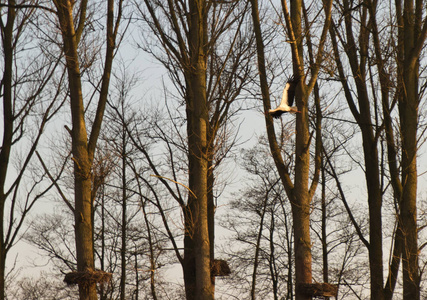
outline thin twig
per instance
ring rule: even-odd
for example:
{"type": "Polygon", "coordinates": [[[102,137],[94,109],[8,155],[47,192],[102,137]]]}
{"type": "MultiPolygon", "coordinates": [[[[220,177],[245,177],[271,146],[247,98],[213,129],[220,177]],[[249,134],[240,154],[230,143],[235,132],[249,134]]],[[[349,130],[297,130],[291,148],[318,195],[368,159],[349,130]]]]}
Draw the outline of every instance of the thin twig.
{"type": "Polygon", "coordinates": [[[163,176],[155,175],[150,175],[150,176],[163,179],[166,179],[170,181],[180,185],[187,189],[194,197],[196,199],[197,199],[196,195],[194,193],[190,188],[183,184],[174,180],[163,176]]]}

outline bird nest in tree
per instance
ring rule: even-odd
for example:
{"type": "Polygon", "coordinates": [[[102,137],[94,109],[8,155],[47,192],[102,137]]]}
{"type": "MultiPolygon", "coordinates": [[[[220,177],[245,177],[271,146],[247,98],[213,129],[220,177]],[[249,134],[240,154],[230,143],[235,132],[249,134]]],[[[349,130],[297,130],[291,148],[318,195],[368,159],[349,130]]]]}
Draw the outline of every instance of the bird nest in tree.
{"type": "Polygon", "coordinates": [[[229,266],[227,262],[224,260],[214,259],[211,266],[211,275],[214,276],[226,276],[230,275],[231,271],[229,266]]]}
{"type": "Polygon", "coordinates": [[[88,270],[82,271],[74,271],[67,274],[66,275],[63,281],[69,285],[79,284],[80,285],[87,285],[99,283],[105,283],[110,281],[112,277],[112,274],[104,271],[87,269],[88,270]]]}
{"type": "Polygon", "coordinates": [[[338,286],[336,285],[331,284],[327,283],[299,283],[297,287],[298,291],[304,295],[320,297],[336,297],[338,290],[338,286]]]}

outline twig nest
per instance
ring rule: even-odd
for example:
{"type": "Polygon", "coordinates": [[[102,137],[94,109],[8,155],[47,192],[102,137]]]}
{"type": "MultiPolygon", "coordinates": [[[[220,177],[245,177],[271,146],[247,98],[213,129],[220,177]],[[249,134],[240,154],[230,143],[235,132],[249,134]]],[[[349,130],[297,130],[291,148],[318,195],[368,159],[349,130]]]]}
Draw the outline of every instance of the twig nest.
{"type": "Polygon", "coordinates": [[[214,259],[212,262],[211,269],[211,276],[227,276],[231,274],[231,272],[230,268],[228,264],[225,260],[214,259]]]}
{"type": "Polygon", "coordinates": [[[106,283],[110,281],[112,277],[112,274],[104,271],[98,270],[88,269],[84,271],[74,271],[69,273],[65,275],[64,282],[68,284],[69,285],[76,285],[74,284],[83,285],[87,285],[99,283],[106,283]]]}
{"type": "Polygon", "coordinates": [[[335,297],[337,294],[338,290],[338,286],[333,284],[325,283],[299,283],[297,287],[298,291],[304,295],[322,297],[335,297]]]}

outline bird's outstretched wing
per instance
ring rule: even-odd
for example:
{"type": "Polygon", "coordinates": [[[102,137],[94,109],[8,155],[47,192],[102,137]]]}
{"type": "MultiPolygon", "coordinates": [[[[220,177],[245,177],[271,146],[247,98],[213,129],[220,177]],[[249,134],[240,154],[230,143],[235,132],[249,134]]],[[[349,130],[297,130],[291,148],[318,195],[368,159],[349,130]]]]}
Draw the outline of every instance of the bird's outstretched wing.
{"type": "Polygon", "coordinates": [[[270,110],[269,113],[272,117],[277,119],[280,118],[280,117],[285,111],[277,109],[275,110],[270,110]]]}
{"type": "Polygon", "coordinates": [[[288,112],[297,113],[298,111],[296,107],[292,107],[292,105],[294,101],[296,86],[297,85],[299,81],[299,77],[293,76],[289,78],[287,82],[283,91],[281,102],[279,106],[275,109],[270,109],[268,112],[271,116],[275,118],[279,118],[283,113],[288,112]]]}
{"type": "MultiPolygon", "coordinates": [[[[287,105],[292,106],[294,102],[296,87],[299,81],[300,80],[298,76],[293,75],[292,77],[288,79],[285,89],[287,89],[286,94],[287,92],[287,105]]],[[[285,90],[284,93],[285,95],[285,90]]]]}

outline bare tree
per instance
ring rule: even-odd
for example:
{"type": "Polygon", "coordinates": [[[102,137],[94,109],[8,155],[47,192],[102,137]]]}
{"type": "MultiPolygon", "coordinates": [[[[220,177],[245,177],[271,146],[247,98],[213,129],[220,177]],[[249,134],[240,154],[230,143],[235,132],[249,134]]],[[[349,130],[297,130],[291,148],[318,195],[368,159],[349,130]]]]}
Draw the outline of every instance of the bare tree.
{"type": "MultiPolygon", "coordinates": [[[[358,31],[358,40],[353,36],[355,31],[352,27],[353,22],[348,14],[344,16],[348,41],[347,45],[350,64],[356,84],[358,95],[357,99],[358,109],[356,105],[355,100],[348,89],[347,81],[345,80],[346,76],[343,72],[342,64],[340,62],[336,45],[334,48],[340,77],[345,83],[344,88],[347,101],[351,111],[355,118],[361,130],[363,142],[363,150],[366,168],[365,177],[368,190],[369,215],[370,225],[370,242],[368,246],[371,272],[371,297],[381,299],[383,298],[383,286],[382,219],[382,197],[380,177],[380,171],[378,151],[378,140],[379,134],[378,127],[372,125],[373,117],[366,77],[367,75],[367,60],[363,54],[367,54],[369,45],[368,41],[369,37],[367,12],[367,8],[363,7],[360,15],[361,21],[360,31],[358,31]],[[362,59],[358,59],[357,49],[360,49],[362,59]],[[360,46],[356,49],[356,43],[360,46]]],[[[345,7],[350,8],[350,3],[344,3],[345,7]]],[[[331,41],[335,42],[334,36],[331,41]]],[[[330,32],[334,32],[333,28],[330,32]]]]}
{"type": "MultiPolygon", "coordinates": [[[[168,181],[161,177],[157,169],[155,174],[174,196],[183,212],[185,232],[184,243],[184,257],[175,249],[177,256],[183,267],[185,285],[187,299],[213,299],[215,277],[211,273],[211,266],[214,261],[214,170],[231,147],[225,143],[226,129],[225,125],[234,111],[231,106],[241,90],[249,68],[248,43],[242,30],[246,4],[237,2],[224,3],[205,1],[190,1],[184,4],[180,1],[144,1],[144,6],[140,6],[141,15],[162,46],[160,53],[144,45],[143,47],[161,61],[168,71],[185,105],[186,137],[181,134],[178,138],[179,142],[186,141],[182,148],[186,152],[188,173],[188,201],[183,200],[179,192],[174,193],[168,181]],[[224,33],[231,30],[225,39],[224,33]]],[[[176,170],[172,170],[173,180],[177,183],[176,170]]]]}
{"type": "Polygon", "coordinates": [[[59,279],[45,273],[42,273],[39,278],[27,277],[20,278],[14,285],[12,291],[8,294],[9,299],[18,299],[41,300],[61,300],[72,299],[76,297],[76,293],[67,288],[65,283],[57,281],[59,279]]]}
{"type": "Polygon", "coordinates": [[[269,298],[280,299],[281,296],[286,295],[286,299],[292,299],[294,294],[293,281],[293,264],[291,212],[289,204],[285,201],[286,197],[278,176],[273,167],[273,161],[268,151],[268,146],[265,138],[260,138],[258,145],[250,149],[242,151],[240,163],[245,172],[245,183],[238,192],[234,195],[235,199],[230,202],[231,209],[222,225],[233,232],[230,243],[224,246],[224,250],[228,255],[232,263],[233,269],[230,279],[226,280],[227,291],[237,297],[254,299],[263,298],[269,298]]]}
{"type": "MultiPolygon", "coordinates": [[[[416,141],[418,100],[412,100],[412,104],[408,106],[404,96],[418,99],[418,70],[417,63],[425,36],[422,30],[422,15],[415,16],[413,10],[413,1],[407,1],[406,13],[412,14],[411,20],[418,20],[411,25],[405,24],[403,15],[401,2],[385,7],[386,11],[379,11],[378,1],[370,1],[365,5],[352,7],[352,3],[345,1],[341,7],[345,28],[341,31],[337,23],[330,29],[338,73],[345,93],[349,108],[361,130],[363,143],[366,181],[368,192],[370,231],[370,241],[366,245],[370,253],[371,283],[371,297],[378,299],[391,299],[396,282],[401,254],[409,255],[403,260],[412,265],[404,267],[404,290],[409,289],[408,299],[419,299],[418,277],[415,265],[418,265],[416,254],[407,254],[417,252],[416,221],[416,168],[408,166],[415,162],[415,145],[416,141]],[[378,153],[379,141],[384,128],[385,134],[390,180],[396,202],[397,225],[396,236],[393,240],[393,253],[390,265],[388,278],[384,289],[382,250],[383,246],[382,206],[383,202],[382,160],[378,153]],[[346,67],[342,61],[338,47],[337,40],[341,42],[347,56],[357,95],[357,103],[351,93],[352,85],[345,72],[346,67]],[[392,113],[397,102],[399,104],[400,136],[402,143],[401,149],[397,148],[400,143],[395,137],[392,113]],[[383,14],[395,16],[390,22],[397,22],[397,30],[383,30],[377,20],[383,14]],[[408,46],[411,50],[404,52],[404,38],[414,37],[417,42],[408,46]],[[408,63],[413,65],[404,73],[404,53],[408,54],[408,63]],[[402,177],[399,179],[398,153],[402,153],[401,167],[402,177]],[[409,73],[414,76],[409,80],[412,87],[404,87],[404,79],[410,78],[409,73]],[[397,37],[397,47],[388,43],[382,45],[382,40],[395,41],[397,37]],[[374,89],[377,79],[381,90],[379,97],[374,89]],[[412,27],[405,35],[406,26],[412,27]],[[354,21],[355,17],[360,21],[358,26],[354,21]],[[405,230],[402,221],[408,222],[405,230]],[[402,210],[401,205],[410,205],[402,210]],[[412,89],[412,95],[408,92],[407,88],[412,89]],[[389,68],[397,63],[396,68],[389,68]],[[371,40],[374,48],[369,46],[371,40]],[[401,247],[409,247],[406,251],[401,247]],[[408,190],[403,192],[405,185],[408,190]]],[[[422,2],[417,2],[418,7],[422,12],[422,2]]]]}
{"type": "MultiPolygon", "coordinates": [[[[106,130],[103,134],[106,152],[113,156],[112,162],[114,171],[108,182],[103,183],[106,190],[105,199],[113,204],[100,203],[100,212],[104,221],[108,223],[108,219],[112,219],[112,224],[101,224],[100,234],[114,236],[120,237],[118,242],[109,243],[108,238],[100,240],[106,240],[100,246],[117,249],[120,257],[120,282],[119,289],[120,299],[127,299],[132,293],[137,299],[142,289],[141,285],[145,282],[149,281],[151,295],[155,300],[157,296],[156,289],[157,285],[162,285],[155,280],[160,277],[157,266],[167,263],[159,262],[161,254],[161,239],[154,231],[155,226],[151,219],[149,209],[150,203],[147,196],[150,192],[145,183],[138,177],[148,168],[143,160],[139,159],[139,152],[132,142],[130,136],[137,133],[132,131],[132,127],[137,121],[138,116],[130,102],[130,93],[137,82],[135,74],[129,76],[128,66],[123,65],[115,76],[114,89],[114,96],[108,101],[106,130]],[[111,212],[110,206],[114,208],[119,214],[111,212]],[[131,285],[136,286],[133,292],[131,285]],[[117,230],[113,229],[118,226],[117,230]]],[[[113,267],[115,263],[111,261],[109,266],[113,267]]]]}
{"type": "Polygon", "coordinates": [[[45,194],[52,186],[42,189],[43,174],[32,174],[33,182],[25,180],[25,175],[48,123],[64,101],[61,95],[60,88],[56,89],[49,84],[54,75],[59,61],[49,59],[42,50],[29,50],[25,47],[30,44],[36,45],[40,43],[37,34],[33,35],[30,31],[34,29],[33,25],[38,17],[35,8],[37,1],[27,7],[19,7],[15,1],[8,1],[8,3],[0,6],[1,17],[0,24],[3,57],[1,63],[2,75],[0,83],[0,97],[2,101],[2,141],[0,151],[0,299],[5,299],[5,271],[8,252],[20,237],[20,232],[24,224],[25,219],[37,200],[45,194]],[[29,185],[27,191],[22,190],[25,184],[29,185]]]}
{"type": "MultiPolygon", "coordinates": [[[[71,110],[72,128],[70,132],[72,139],[72,152],[74,164],[74,196],[75,235],[77,258],[77,271],[81,274],[89,274],[95,273],[93,239],[93,212],[92,169],[97,142],[100,132],[109,89],[110,77],[115,49],[118,45],[119,26],[122,18],[122,0],[117,4],[112,0],[107,1],[106,9],[107,13],[106,22],[106,40],[103,73],[99,81],[99,98],[96,104],[96,111],[89,136],[86,126],[87,122],[86,110],[83,99],[83,90],[81,77],[82,73],[81,62],[85,53],[88,49],[82,49],[82,37],[84,38],[91,15],[88,5],[88,1],[74,2],[67,0],[53,0],[58,21],[58,26],[61,32],[62,40],[61,47],[65,55],[71,110]]],[[[79,284],[80,299],[97,299],[96,286],[96,280],[84,280],[75,282],[79,284]]]]}
{"type": "Polygon", "coordinates": [[[403,300],[420,299],[420,275],[418,258],[419,254],[418,241],[417,212],[417,165],[418,133],[419,105],[421,98],[419,93],[420,53],[425,44],[427,37],[427,17],[425,13],[426,5],[423,1],[396,1],[396,13],[398,28],[398,51],[397,55],[398,61],[397,75],[398,85],[398,101],[402,147],[402,160],[401,164],[402,172],[402,186],[399,200],[400,206],[400,221],[402,225],[403,246],[402,251],[403,273],[403,300]]]}
{"type": "MultiPolygon", "coordinates": [[[[326,40],[326,36],[331,20],[332,1],[325,1],[320,9],[324,9],[325,19],[321,33],[315,61],[310,67],[311,77],[307,86],[305,82],[306,77],[305,73],[303,41],[305,36],[304,32],[308,31],[310,27],[307,23],[304,31],[302,25],[302,15],[303,1],[292,1],[290,12],[286,1],[282,1],[282,6],[286,28],[286,32],[292,49],[293,74],[300,79],[296,93],[296,102],[299,112],[296,117],[296,139],[294,175],[294,183],[291,179],[291,173],[283,159],[274,128],[272,117],[266,114],[265,121],[271,152],[281,179],[292,207],[295,255],[296,289],[296,299],[311,299],[311,295],[305,293],[303,288],[298,288],[303,285],[312,283],[312,262],[310,232],[310,203],[317,186],[320,167],[320,148],[316,146],[314,178],[309,187],[310,155],[309,151],[312,135],[309,131],[308,100],[316,82],[323,55],[323,50],[326,40]]],[[[252,4],[252,14],[258,54],[258,66],[263,103],[265,113],[270,109],[270,96],[267,76],[264,41],[260,21],[258,2],[254,0],[252,4]]],[[[321,136],[316,132],[316,144],[319,145],[321,136]]]]}

